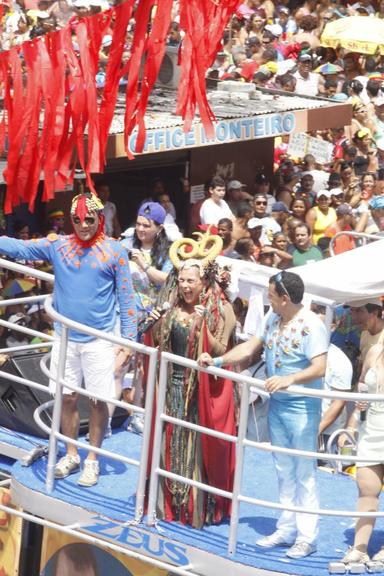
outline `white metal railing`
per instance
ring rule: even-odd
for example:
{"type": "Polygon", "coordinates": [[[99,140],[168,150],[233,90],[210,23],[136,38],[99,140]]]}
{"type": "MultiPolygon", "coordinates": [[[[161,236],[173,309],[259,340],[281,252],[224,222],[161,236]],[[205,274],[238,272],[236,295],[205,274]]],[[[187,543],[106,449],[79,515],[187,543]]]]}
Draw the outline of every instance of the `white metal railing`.
{"type": "MultiPolygon", "coordinates": [[[[163,351],[161,358],[154,437],[148,504],[148,523],[153,526],[156,522],[156,507],[160,477],[168,478],[211,493],[225,497],[232,500],[232,508],[230,524],[228,547],[228,552],[231,556],[236,552],[237,532],[239,520],[239,506],[242,501],[267,508],[319,515],[353,517],[384,517],[384,512],[363,512],[322,509],[310,510],[295,506],[285,506],[281,504],[246,496],[241,494],[241,487],[243,475],[244,450],[247,446],[271,452],[277,452],[306,458],[351,462],[372,462],[372,459],[347,455],[331,454],[284,448],[249,440],[246,437],[249,403],[249,397],[251,386],[259,390],[264,388],[264,382],[248,376],[219,368],[203,369],[194,361],[163,351]],[[238,433],[237,437],[215,431],[211,429],[176,418],[168,416],[165,411],[165,401],[166,397],[168,368],[169,363],[175,363],[190,369],[206,372],[213,375],[226,378],[243,384],[242,390],[238,433]],[[236,465],[232,492],[221,490],[210,485],[187,478],[171,472],[160,467],[163,426],[165,422],[177,425],[232,442],[236,443],[236,465]]],[[[312,397],[355,401],[359,400],[380,402],[384,400],[384,394],[367,394],[335,392],[311,389],[295,385],[281,391],[285,394],[299,394],[312,397]]],[[[378,464],[382,459],[377,459],[378,464]]]]}
{"type": "Polygon", "coordinates": [[[110,404],[123,406],[128,409],[144,413],[144,427],[142,439],[140,461],[133,460],[100,448],[92,446],[92,451],[139,467],[139,471],[136,495],[135,518],[139,522],[143,516],[146,478],[146,463],[148,459],[153,405],[158,351],[153,348],[119,337],[101,331],[81,324],[65,317],[60,314],[53,308],[51,295],[45,301],[45,308],[50,317],[63,325],[60,340],[60,350],[56,380],[57,386],[54,400],[51,431],[50,431],[47,473],[47,490],[51,491],[54,484],[54,470],[56,463],[57,443],[59,439],[79,447],[85,447],[89,452],[90,446],[64,436],[60,432],[60,426],[63,397],[62,389],[65,382],[65,363],[69,329],[73,329],[94,337],[102,339],[123,347],[128,347],[135,351],[149,356],[145,402],[145,411],[134,405],[110,399],[104,396],[91,394],[81,388],[70,387],[78,393],[89,397],[93,397],[110,404]]]}
{"type": "MultiPolygon", "coordinates": [[[[312,452],[282,448],[248,440],[246,436],[250,389],[262,390],[264,386],[263,381],[241,374],[219,368],[203,369],[194,361],[164,352],[161,356],[160,374],[157,401],[149,494],[148,501],[148,524],[154,524],[156,520],[156,506],[159,480],[161,476],[173,479],[232,500],[232,511],[229,536],[228,551],[231,555],[235,553],[239,518],[239,506],[242,501],[267,508],[322,515],[354,517],[384,517],[384,512],[362,512],[321,509],[311,511],[295,506],[289,507],[276,503],[241,495],[241,486],[243,473],[244,450],[247,446],[271,452],[279,452],[307,458],[319,458],[338,462],[345,461],[366,462],[368,458],[358,458],[354,456],[312,452]],[[233,436],[168,416],[165,412],[165,397],[167,385],[168,365],[171,361],[188,368],[227,378],[243,384],[242,389],[238,436],[233,436]],[[160,457],[163,426],[165,421],[216,437],[236,444],[236,454],[237,458],[232,493],[178,475],[160,468],[160,457]]],[[[139,522],[142,517],[152,418],[152,409],[154,402],[155,380],[158,350],[134,343],[80,324],[62,316],[53,308],[51,296],[39,296],[0,302],[0,306],[26,302],[31,298],[35,301],[45,299],[45,309],[54,320],[62,324],[56,398],[37,409],[36,419],[41,428],[50,433],[47,473],[47,488],[51,491],[54,481],[54,469],[56,461],[57,441],[61,440],[89,450],[90,446],[64,436],[60,432],[60,422],[62,403],[62,387],[64,384],[82,395],[96,397],[85,390],[72,387],[65,383],[64,369],[69,329],[74,329],[95,337],[104,339],[120,346],[125,346],[149,356],[149,366],[145,404],[146,408],[140,461],[124,457],[100,448],[91,447],[95,452],[139,467],[139,474],[136,499],[135,518],[139,522]],[[40,412],[53,403],[52,425],[50,429],[41,421],[40,412]]],[[[334,392],[310,389],[300,386],[293,386],[281,392],[322,398],[347,400],[352,401],[360,400],[376,402],[384,400],[384,395],[334,392]]],[[[89,536],[72,528],[61,526],[25,513],[9,509],[10,512],[44,525],[50,525],[57,529],[106,547],[111,547],[111,543],[106,543],[103,539],[89,536]]],[[[0,265],[52,282],[53,276],[18,264],[0,259],[0,265]]],[[[47,388],[40,384],[0,371],[0,375],[12,380],[46,392],[47,388]]],[[[125,548],[116,546],[116,550],[145,561],[169,569],[167,564],[130,551],[125,548]]],[[[143,413],[144,409],[126,403],[96,395],[97,399],[143,413]]],[[[172,572],[182,575],[191,574],[190,570],[186,567],[181,568],[170,565],[172,572]]],[[[35,345],[39,348],[53,345],[50,341],[35,345]]],[[[11,323],[12,330],[24,328],[11,323]]],[[[37,333],[41,337],[50,340],[45,333],[37,333]]],[[[333,301],[324,299],[324,304],[328,305],[333,301]]],[[[4,511],[8,508],[0,506],[4,511]]],[[[28,347],[15,347],[19,349],[28,347]]]]}
{"type": "MultiPolygon", "coordinates": [[[[52,304],[52,297],[48,295],[34,296],[0,301],[0,306],[4,307],[16,304],[24,304],[39,301],[44,301],[44,307],[50,317],[62,326],[60,339],[61,341],[57,375],[52,375],[41,367],[47,376],[55,378],[57,385],[54,399],[37,408],[34,415],[39,426],[49,434],[49,445],[46,483],[47,491],[52,492],[54,485],[54,471],[57,455],[57,445],[59,440],[90,451],[90,445],[67,437],[60,433],[60,427],[63,397],[62,389],[64,385],[79,394],[89,397],[96,398],[101,401],[135,411],[144,414],[144,429],[142,439],[140,460],[126,457],[101,448],[91,447],[94,452],[130,465],[136,466],[139,470],[136,495],[135,520],[140,521],[143,513],[145,493],[146,475],[146,465],[142,464],[147,462],[150,439],[151,425],[158,350],[86,326],[71,320],[57,313],[52,304]],[[69,386],[65,381],[65,365],[68,337],[68,332],[71,328],[94,337],[103,339],[121,347],[128,347],[134,351],[147,355],[149,359],[145,403],[147,409],[99,395],[89,394],[86,390],[69,386]],[[41,411],[53,405],[53,410],[51,428],[45,425],[40,416],[41,411]]],[[[53,275],[11,261],[0,259],[0,266],[52,283],[54,279],[53,275]]],[[[53,344],[54,338],[44,333],[16,324],[0,320],[0,324],[28,335],[41,337],[44,341],[36,347],[41,348],[53,344]]],[[[0,371],[0,375],[12,381],[41,391],[48,392],[46,386],[23,378],[0,371]]],[[[16,351],[35,349],[34,345],[15,347],[16,351]]],[[[12,351],[7,348],[6,353],[12,351]]]]}
{"type": "Polygon", "coordinates": [[[345,230],[346,231],[341,231],[335,234],[331,239],[329,247],[330,253],[331,256],[335,256],[334,247],[336,239],[344,235],[349,236],[353,238],[360,239],[373,240],[375,241],[384,239],[379,235],[375,234],[371,234],[362,232],[356,232],[352,230],[349,231],[345,230]]]}

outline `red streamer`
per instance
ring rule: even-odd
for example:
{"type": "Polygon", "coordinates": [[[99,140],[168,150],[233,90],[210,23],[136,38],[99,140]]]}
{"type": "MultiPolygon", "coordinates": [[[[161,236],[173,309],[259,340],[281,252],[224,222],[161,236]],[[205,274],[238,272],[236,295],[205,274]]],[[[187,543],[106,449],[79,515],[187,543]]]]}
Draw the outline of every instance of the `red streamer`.
{"type": "MultiPolygon", "coordinates": [[[[106,161],[106,148],[121,78],[128,73],[124,134],[126,152],[129,158],[133,157],[128,147],[129,136],[137,129],[136,151],[141,153],[145,144],[145,115],[150,94],[156,80],[166,48],[166,39],[171,20],[172,0],[127,0],[121,4],[95,16],[79,19],[75,16],[65,28],[27,42],[0,54],[0,77],[4,98],[4,109],[0,119],[0,150],[8,141],[8,164],[4,174],[7,185],[5,212],[9,213],[19,202],[27,202],[33,211],[40,175],[44,173],[43,201],[51,199],[55,192],[72,183],[76,164],[80,165],[86,173],[88,187],[93,187],[91,173],[102,172],[106,161]],[[99,64],[99,55],[103,37],[107,32],[112,34],[112,43],[107,64],[104,90],[97,92],[95,78],[99,64]],[[131,47],[126,46],[127,31],[132,15],[136,21],[131,47]],[[130,53],[125,64],[121,60],[128,49],[130,53]],[[74,49],[73,38],[78,42],[78,50],[74,49]]],[[[180,24],[185,35],[180,53],[181,73],[177,110],[185,119],[185,129],[189,130],[197,107],[208,135],[212,134],[214,117],[207,100],[205,90],[205,73],[213,60],[226,23],[242,0],[180,0],[180,24]]]]}

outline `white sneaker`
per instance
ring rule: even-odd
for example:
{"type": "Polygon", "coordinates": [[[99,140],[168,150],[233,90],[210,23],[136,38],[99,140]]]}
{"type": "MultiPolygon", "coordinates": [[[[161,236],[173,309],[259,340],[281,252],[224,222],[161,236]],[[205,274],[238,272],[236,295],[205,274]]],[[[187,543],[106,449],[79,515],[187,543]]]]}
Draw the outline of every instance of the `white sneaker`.
{"type": "MultiPolygon", "coordinates": [[[[368,554],[358,550],[352,547],[350,547],[346,554],[341,561],[342,562],[346,564],[353,563],[361,563],[365,564],[370,561],[368,554]]],[[[375,557],[373,557],[372,560],[375,560],[375,557]]]]}
{"type": "Polygon", "coordinates": [[[57,479],[61,479],[65,478],[71,474],[76,473],[80,468],[80,458],[77,454],[77,456],[67,454],[59,460],[55,467],[54,472],[54,477],[57,479]]]}
{"type": "Polygon", "coordinates": [[[372,557],[372,561],[376,562],[380,562],[384,563],[384,547],[383,547],[372,557]]]}
{"type": "Polygon", "coordinates": [[[127,431],[133,432],[137,434],[142,434],[144,429],[144,418],[143,414],[139,413],[136,413],[131,416],[129,423],[127,427],[127,431]]]}
{"type": "Polygon", "coordinates": [[[306,557],[316,552],[317,550],[316,546],[303,541],[298,541],[286,552],[286,556],[293,559],[298,559],[306,557]]]}
{"type": "Polygon", "coordinates": [[[94,485],[98,482],[99,472],[99,465],[98,461],[86,459],[84,462],[84,467],[79,479],[78,478],[77,484],[82,485],[80,486],[90,487],[94,485]]]}
{"type": "Polygon", "coordinates": [[[283,547],[287,547],[292,546],[294,540],[288,541],[279,531],[275,531],[275,532],[268,536],[261,538],[256,541],[256,545],[263,548],[283,547]]]}

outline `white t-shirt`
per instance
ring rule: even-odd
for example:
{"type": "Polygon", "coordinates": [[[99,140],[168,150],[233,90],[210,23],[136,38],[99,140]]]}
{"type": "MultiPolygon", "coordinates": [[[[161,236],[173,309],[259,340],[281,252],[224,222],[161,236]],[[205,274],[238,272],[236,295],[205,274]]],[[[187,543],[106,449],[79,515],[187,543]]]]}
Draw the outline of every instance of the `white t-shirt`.
{"type": "MultiPolygon", "coordinates": [[[[329,391],[333,390],[342,392],[351,390],[353,371],[352,363],[343,351],[333,344],[330,344],[328,351],[326,371],[324,381],[324,389],[329,391]]],[[[328,428],[324,430],[324,434],[330,435],[336,430],[345,427],[347,418],[346,407],[345,407],[338,417],[328,428]]],[[[323,399],[322,404],[322,415],[328,409],[332,402],[332,399],[323,399]]]]}
{"type": "Polygon", "coordinates": [[[211,198],[207,198],[203,203],[200,210],[200,218],[201,224],[211,225],[217,225],[218,221],[223,218],[228,218],[234,221],[234,216],[230,208],[225,200],[221,199],[218,203],[214,202],[211,198]]]}
{"type": "Polygon", "coordinates": [[[309,96],[317,96],[319,89],[319,74],[310,72],[308,78],[303,78],[297,70],[293,75],[296,79],[296,84],[295,93],[297,94],[309,96]]]}
{"type": "Polygon", "coordinates": [[[316,193],[328,188],[329,173],[323,170],[321,170],[313,169],[308,171],[302,172],[302,176],[303,176],[307,174],[313,175],[312,176],[314,180],[313,191],[316,192],[316,193]]]}
{"type": "Polygon", "coordinates": [[[277,221],[272,217],[268,216],[261,219],[263,227],[261,237],[260,235],[260,240],[263,245],[271,245],[273,240],[273,235],[276,233],[281,231],[281,227],[277,221]]]}

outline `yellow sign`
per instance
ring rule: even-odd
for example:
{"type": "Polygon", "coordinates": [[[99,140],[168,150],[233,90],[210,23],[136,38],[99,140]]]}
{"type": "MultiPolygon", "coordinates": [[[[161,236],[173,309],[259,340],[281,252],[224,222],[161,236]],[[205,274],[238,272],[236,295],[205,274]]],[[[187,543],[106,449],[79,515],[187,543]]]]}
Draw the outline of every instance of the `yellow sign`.
{"type": "Polygon", "coordinates": [[[106,550],[55,530],[44,529],[44,533],[41,560],[41,576],[102,576],[106,575],[121,576],[165,576],[166,572],[149,564],[128,557],[122,554],[106,550]]]}
{"type": "MultiPolygon", "coordinates": [[[[22,527],[22,521],[21,519],[0,510],[0,576],[17,576],[19,573],[19,558],[21,541],[22,527]]],[[[0,488],[0,503],[5,506],[10,506],[11,504],[10,491],[6,488],[0,488]]]]}

